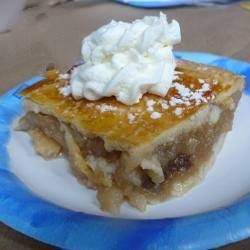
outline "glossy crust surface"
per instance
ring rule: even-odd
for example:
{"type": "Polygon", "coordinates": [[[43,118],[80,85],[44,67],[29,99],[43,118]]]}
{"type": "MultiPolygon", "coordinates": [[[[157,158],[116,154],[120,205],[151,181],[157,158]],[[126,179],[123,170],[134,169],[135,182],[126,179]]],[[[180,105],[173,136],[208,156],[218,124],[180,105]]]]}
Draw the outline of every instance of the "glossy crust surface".
{"type": "Polygon", "coordinates": [[[224,70],[195,63],[184,61],[178,61],[178,65],[176,69],[178,73],[175,82],[196,93],[201,93],[202,97],[202,101],[197,102],[194,98],[188,105],[185,102],[185,96],[182,95],[175,86],[172,86],[165,97],[145,94],[139,103],[131,106],[127,106],[119,102],[114,97],[105,98],[95,101],[91,101],[84,99],[80,100],[76,100],[70,96],[65,96],[60,93],[60,88],[64,86],[68,85],[68,80],[60,79],[59,72],[55,71],[47,72],[47,78],[21,92],[23,96],[42,107],[42,109],[61,120],[73,124],[84,133],[101,137],[106,141],[115,141],[116,144],[120,144],[128,148],[134,148],[149,142],[156,137],[184,120],[188,119],[200,109],[205,106],[217,102],[221,103],[220,99],[225,99],[238,89],[242,89],[244,85],[243,79],[239,76],[224,70]],[[205,91],[200,91],[204,82],[210,87],[205,91]],[[173,103],[170,98],[174,98],[182,101],[173,103]]]}

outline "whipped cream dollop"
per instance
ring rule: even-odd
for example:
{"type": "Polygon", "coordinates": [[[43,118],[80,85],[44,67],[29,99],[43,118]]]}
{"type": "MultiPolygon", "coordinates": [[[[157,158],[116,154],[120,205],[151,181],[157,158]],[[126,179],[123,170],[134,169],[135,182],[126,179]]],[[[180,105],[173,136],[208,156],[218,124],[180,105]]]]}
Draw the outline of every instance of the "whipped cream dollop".
{"type": "Polygon", "coordinates": [[[142,19],[136,20],[131,23],[118,21],[113,21],[103,26],[83,39],[81,51],[83,61],[85,63],[73,69],[70,82],[72,94],[74,98],[78,99],[85,98],[89,100],[97,100],[103,97],[115,96],[117,100],[127,105],[131,105],[138,102],[145,92],[161,96],[165,96],[174,78],[175,60],[172,50],[174,45],[180,42],[181,38],[180,25],[174,20],[169,24],[166,16],[161,12],[159,16],[147,16],[142,19]]]}

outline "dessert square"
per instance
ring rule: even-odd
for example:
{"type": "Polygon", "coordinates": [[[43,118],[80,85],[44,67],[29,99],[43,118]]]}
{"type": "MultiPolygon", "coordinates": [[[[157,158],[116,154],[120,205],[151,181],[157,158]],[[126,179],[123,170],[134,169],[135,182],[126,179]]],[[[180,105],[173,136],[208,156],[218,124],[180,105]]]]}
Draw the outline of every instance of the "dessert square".
{"type": "Polygon", "coordinates": [[[46,159],[51,159],[63,155],[68,159],[74,173],[86,186],[97,190],[97,197],[103,210],[117,214],[122,203],[126,201],[132,206],[142,211],[146,209],[146,205],[161,202],[171,197],[182,195],[202,179],[209,168],[222,145],[226,133],[231,130],[234,113],[244,87],[244,80],[239,76],[224,70],[200,64],[179,60],[175,69],[175,78],[165,97],[145,93],[137,104],[127,105],[120,102],[114,97],[106,97],[93,101],[84,98],[76,101],[68,91],[70,83],[71,74],[62,75],[55,69],[47,71],[45,79],[38,83],[22,91],[26,113],[20,120],[18,129],[28,132],[32,137],[36,151],[46,159]]]}

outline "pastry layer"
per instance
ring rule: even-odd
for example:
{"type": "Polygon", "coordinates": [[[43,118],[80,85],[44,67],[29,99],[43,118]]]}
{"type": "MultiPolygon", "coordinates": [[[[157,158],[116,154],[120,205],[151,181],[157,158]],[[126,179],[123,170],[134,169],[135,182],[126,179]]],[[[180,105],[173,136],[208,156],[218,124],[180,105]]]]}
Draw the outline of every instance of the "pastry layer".
{"type": "Polygon", "coordinates": [[[243,79],[227,71],[188,62],[180,62],[177,69],[179,73],[174,86],[165,98],[149,95],[145,95],[140,103],[132,106],[126,106],[117,102],[112,98],[105,98],[100,101],[91,102],[86,100],[76,101],[70,96],[66,97],[60,94],[59,88],[68,84],[66,80],[59,80],[57,72],[47,72],[50,74],[47,79],[23,91],[26,98],[24,104],[28,112],[20,121],[18,129],[28,131],[33,139],[36,150],[47,160],[63,154],[68,158],[74,173],[89,187],[96,189],[101,208],[112,213],[118,213],[120,205],[126,200],[133,206],[141,210],[145,209],[146,205],[162,201],[174,196],[180,196],[202,179],[209,163],[215,155],[215,146],[231,128],[234,114],[244,86],[243,79]]]}

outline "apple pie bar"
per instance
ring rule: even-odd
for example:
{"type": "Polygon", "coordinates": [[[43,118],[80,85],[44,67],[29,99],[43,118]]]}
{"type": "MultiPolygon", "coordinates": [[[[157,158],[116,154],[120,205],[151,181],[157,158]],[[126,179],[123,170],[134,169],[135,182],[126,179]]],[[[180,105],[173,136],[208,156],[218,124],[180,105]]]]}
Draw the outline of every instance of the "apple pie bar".
{"type": "Polygon", "coordinates": [[[24,106],[27,113],[20,119],[18,129],[29,133],[33,140],[37,153],[48,160],[64,155],[68,160],[73,172],[79,180],[89,188],[96,190],[101,209],[116,214],[123,202],[127,202],[132,206],[142,211],[146,209],[147,204],[154,204],[176,196],[181,196],[201,180],[211,165],[222,144],[225,134],[231,130],[234,114],[236,108],[244,87],[244,80],[239,76],[224,70],[200,64],[179,60],[175,69],[175,78],[166,96],[162,97],[148,93],[144,94],[138,103],[131,105],[126,105],[118,101],[112,96],[93,101],[85,99],[77,100],[67,93],[69,85],[71,74],[61,74],[55,69],[47,70],[45,79],[25,89],[21,93],[24,97],[24,106]]]}

